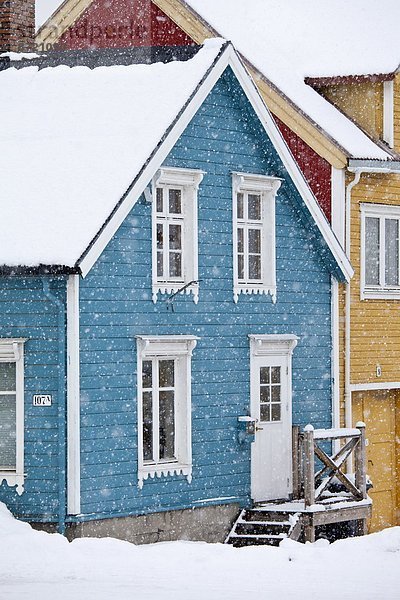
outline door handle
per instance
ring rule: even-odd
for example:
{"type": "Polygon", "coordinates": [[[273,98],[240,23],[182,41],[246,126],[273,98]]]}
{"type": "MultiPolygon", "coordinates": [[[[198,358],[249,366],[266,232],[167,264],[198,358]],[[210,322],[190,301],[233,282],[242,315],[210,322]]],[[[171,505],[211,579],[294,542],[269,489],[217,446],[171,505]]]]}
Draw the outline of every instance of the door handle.
{"type": "Polygon", "coordinates": [[[370,466],[374,466],[374,464],[372,460],[370,459],[369,458],[368,463],[372,465],[370,466]]]}
{"type": "Polygon", "coordinates": [[[256,427],[256,431],[262,431],[265,429],[262,427],[256,427]]]}

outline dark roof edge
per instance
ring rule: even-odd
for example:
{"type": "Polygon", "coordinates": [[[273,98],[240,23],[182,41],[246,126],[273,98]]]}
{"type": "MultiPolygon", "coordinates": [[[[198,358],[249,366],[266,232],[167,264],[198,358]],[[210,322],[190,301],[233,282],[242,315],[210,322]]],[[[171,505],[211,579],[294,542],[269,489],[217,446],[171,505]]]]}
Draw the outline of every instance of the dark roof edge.
{"type": "Polygon", "coordinates": [[[330,76],[314,77],[305,77],[304,80],[306,84],[312,87],[318,87],[328,85],[352,84],[368,82],[379,82],[392,81],[396,75],[396,71],[388,73],[382,73],[358,75],[357,74],[351,75],[330,76]]]}
{"type": "Polygon", "coordinates": [[[25,276],[29,277],[34,276],[42,276],[46,275],[51,276],[58,276],[65,275],[80,274],[80,270],[79,267],[69,267],[62,265],[46,265],[40,264],[42,265],[27,267],[29,266],[14,266],[0,265],[0,276],[25,276]]]}

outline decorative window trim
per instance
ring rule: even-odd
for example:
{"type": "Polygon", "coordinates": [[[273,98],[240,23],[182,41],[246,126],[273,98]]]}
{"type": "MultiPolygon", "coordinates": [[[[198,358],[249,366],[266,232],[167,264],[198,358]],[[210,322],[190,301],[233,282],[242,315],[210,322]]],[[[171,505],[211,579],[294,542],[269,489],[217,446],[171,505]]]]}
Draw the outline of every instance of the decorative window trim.
{"type": "Polygon", "coordinates": [[[192,294],[194,303],[198,303],[199,296],[198,273],[198,192],[199,186],[205,175],[204,171],[179,168],[161,167],[153,178],[151,199],[152,203],[152,297],[153,303],[157,302],[158,294],[170,294],[180,293],[192,294]],[[169,281],[161,281],[157,276],[157,234],[156,191],[157,187],[167,187],[173,185],[182,190],[183,208],[183,276],[181,282],[169,281]]]}
{"type": "Polygon", "coordinates": [[[0,470],[0,485],[5,481],[8,486],[12,487],[16,486],[17,495],[22,495],[24,488],[24,389],[24,343],[28,340],[25,338],[0,339],[0,362],[16,362],[16,468],[12,470],[0,470]]]}
{"type": "Polygon", "coordinates": [[[293,334],[249,334],[251,353],[252,356],[264,356],[268,355],[275,356],[285,356],[289,355],[291,356],[298,343],[299,337],[293,334]]]}
{"type": "Polygon", "coordinates": [[[233,198],[233,267],[234,275],[233,298],[236,304],[240,294],[270,294],[274,303],[276,302],[276,270],[275,231],[275,203],[276,195],[282,183],[282,179],[263,175],[233,172],[232,176],[233,198]],[[238,254],[237,250],[238,240],[237,193],[247,193],[252,192],[261,194],[262,210],[262,278],[259,283],[250,282],[246,283],[238,282],[238,254]]]}
{"type": "MultiPolygon", "coordinates": [[[[400,229],[400,206],[386,205],[367,203],[360,204],[361,220],[361,254],[360,258],[361,262],[360,275],[360,296],[361,300],[373,299],[380,300],[396,300],[400,299],[400,286],[371,286],[366,284],[366,267],[365,263],[366,257],[365,241],[366,229],[366,218],[369,217],[381,219],[384,218],[393,218],[399,220],[399,231],[400,229]]],[[[400,269],[400,243],[399,245],[399,271],[400,269]]],[[[382,268],[380,260],[380,268],[382,268]]]]}
{"type": "Polygon", "coordinates": [[[191,484],[192,478],[191,405],[191,359],[193,351],[197,345],[198,337],[189,335],[167,336],[141,336],[136,336],[137,342],[137,378],[138,400],[138,486],[141,490],[146,479],[150,478],[177,475],[184,475],[191,484]],[[184,359],[182,374],[183,378],[179,382],[181,397],[185,397],[185,405],[181,407],[178,425],[184,429],[181,442],[180,455],[174,462],[145,463],[143,456],[143,430],[142,379],[142,361],[153,358],[169,358],[173,359],[180,358],[184,359]]]}

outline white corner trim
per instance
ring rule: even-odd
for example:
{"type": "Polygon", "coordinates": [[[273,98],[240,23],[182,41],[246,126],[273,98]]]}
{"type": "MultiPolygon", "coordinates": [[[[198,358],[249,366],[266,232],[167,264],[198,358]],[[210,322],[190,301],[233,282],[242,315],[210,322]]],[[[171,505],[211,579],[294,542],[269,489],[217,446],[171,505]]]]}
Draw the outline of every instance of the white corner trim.
{"type": "Polygon", "coordinates": [[[362,391],[387,390],[400,389],[400,382],[380,382],[378,383],[352,384],[350,386],[350,391],[353,392],[362,391]]]}
{"type": "Polygon", "coordinates": [[[4,480],[10,488],[16,486],[16,493],[21,496],[24,491],[24,481],[25,477],[24,470],[24,395],[24,345],[28,338],[4,338],[0,340],[0,362],[16,362],[16,461],[15,470],[8,470],[0,471],[0,485],[4,480]]]}
{"type": "Polygon", "coordinates": [[[338,169],[332,166],[331,173],[331,219],[333,232],[334,232],[343,249],[345,248],[345,204],[346,196],[345,173],[345,169],[338,169]]]}
{"type": "Polygon", "coordinates": [[[252,356],[273,355],[275,356],[280,355],[291,355],[297,345],[299,338],[298,336],[290,334],[249,334],[249,336],[252,356]]]}
{"type": "Polygon", "coordinates": [[[228,66],[232,69],[261,123],[293,180],[319,230],[324,238],[342,273],[348,282],[355,273],[349,260],[332,230],[277,127],[256,86],[232,46],[228,45],[205,78],[179,118],[173,125],[169,133],[149,161],[135,182],[130,192],[99,234],[94,244],[88,248],[86,253],[78,263],[83,277],[87,275],[105,248],[151,180],[157,170],[162,164],[212,89],[228,66]]]}
{"type": "Polygon", "coordinates": [[[331,360],[332,370],[332,418],[333,428],[340,428],[340,378],[339,337],[339,286],[337,281],[332,276],[331,283],[331,332],[332,342],[331,360]]]}
{"type": "Polygon", "coordinates": [[[394,147],[394,81],[393,80],[389,81],[385,81],[383,84],[383,138],[386,143],[392,148],[394,147]]]}
{"type": "Polygon", "coordinates": [[[80,378],[79,315],[79,275],[70,275],[67,284],[67,511],[69,515],[75,515],[81,513],[80,474],[80,378]]]}

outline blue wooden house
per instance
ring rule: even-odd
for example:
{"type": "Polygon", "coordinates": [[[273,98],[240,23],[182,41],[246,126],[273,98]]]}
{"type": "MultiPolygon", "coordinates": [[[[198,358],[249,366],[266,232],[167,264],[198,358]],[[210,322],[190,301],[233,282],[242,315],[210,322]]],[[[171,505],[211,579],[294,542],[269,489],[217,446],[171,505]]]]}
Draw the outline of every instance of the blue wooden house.
{"type": "Polygon", "coordinates": [[[20,518],[74,535],[110,533],[136,541],[180,538],[221,540],[239,508],[254,503],[292,497],[292,424],[329,428],[332,424],[332,282],[344,281],[353,274],[349,263],[240,60],[229,43],[209,42],[188,60],[148,65],[105,66],[94,70],[78,64],[47,67],[47,57],[17,64],[0,72],[0,108],[5,118],[0,133],[2,160],[0,196],[4,214],[0,224],[0,498],[20,518]]]}

